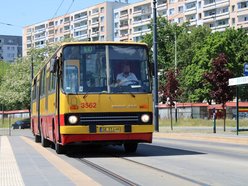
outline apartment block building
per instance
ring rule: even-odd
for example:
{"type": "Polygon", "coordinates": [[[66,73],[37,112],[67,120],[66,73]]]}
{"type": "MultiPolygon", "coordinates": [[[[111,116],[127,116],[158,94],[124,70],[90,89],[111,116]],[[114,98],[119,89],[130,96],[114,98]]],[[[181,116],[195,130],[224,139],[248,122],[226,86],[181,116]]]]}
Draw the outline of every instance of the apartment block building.
{"type": "Polygon", "coordinates": [[[15,59],[22,56],[22,37],[20,36],[1,35],[0,35],[0,60],[3,60],[7,62],[14,62],[15,59]]]}
{"type": "MultiPolygon", "coordinates": [[[[153,0],[144,0],[136,3],[128,4],[126,0],[123,4],[121,1],[109,2],[104,2],[88,8],[39,23],[25,27],[23,33],[23,55],[27,55],[27,50],[32,47],[42,47],[47,43],[57,42],[66,38],[74,38],[82,41],[86,40],[97,41],[125,41],[127,40],[140,41],[143,35],[150,32],[149,26],[153,13],[153,0]]],[[[242,28],[248,30],[248,0],[157,0],[157,15],[165,17],[172,23],[176,23],[180,24],[187,21],[193,26],[202,25],[208,26],[214,31],[224,31],[227,27],[242,28]]]]}
{"type": "Polygon", "coordinates": [[[122,6],[128,5],[120,1],[110,2],[107,1],[102,3],[74,12],[61,16],[57,17],[38,23],[24,27],[23,32],[23,56],[27,55],[27,50],[33,47],[38,48],[44,47],[45,43],[52,43],[60,41],[66,38],[75,38],[76,40],[85,41],[91,40],[92,41],[105,41],[114,41],[113,28],[113,10],[122,6]]]}
{"type": "MultiPolygon", "coordinates": [[[[165,17],[172,23],[176,23],[180,24],[187,21],[193,26],[201,25],[205,25],[210,27],[214,31],[224,31],[227,27],[242,28],[248,30],[248,0],[157,0],[157,15],[160,16],[165,17]]],[[[131,40],[136,41],[140,41],[143,35],[150,32],[148,26],[152,17],[153,11],[153,0],[146,0],[119,8],[114,10],[114,40],[119,41],[131,40]]]]}

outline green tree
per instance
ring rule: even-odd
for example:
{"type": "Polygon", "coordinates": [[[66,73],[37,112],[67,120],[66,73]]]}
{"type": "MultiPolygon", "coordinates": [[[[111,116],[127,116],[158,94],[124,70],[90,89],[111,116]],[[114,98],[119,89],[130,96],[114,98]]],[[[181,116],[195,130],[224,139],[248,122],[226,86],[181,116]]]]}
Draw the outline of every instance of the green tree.
{"type": "Polygon", "coordinates": [[[34,67],[34,74],[36,74],[42,64],[48,60],[50,55],[53,54],[56,49],[58,44],[56,45],[47,45],[46,47],[39,49],[31,49],[26,57],[20,58],[10,65],[8,69],[2,78],[2,81],[0,85],[0,99],[4,104],[6,109],[26,109],[30,108],[31,74],[31,64],[33,61],[34,67]]]}

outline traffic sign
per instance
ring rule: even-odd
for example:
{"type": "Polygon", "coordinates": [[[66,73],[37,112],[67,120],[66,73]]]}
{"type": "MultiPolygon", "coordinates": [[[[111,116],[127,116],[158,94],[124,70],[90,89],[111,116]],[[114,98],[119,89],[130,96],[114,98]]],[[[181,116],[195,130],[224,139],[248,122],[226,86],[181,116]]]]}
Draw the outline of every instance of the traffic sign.
{"type": "Polygon", "coordinates": [[[240,85],[244,84],[248,84],[248,77],[247,76],[243,77],[233,78],[229,79],[229,86],[240,85]]]}
{"type": "Polygon", "coordinates": [[[247,76],[248,76],[248,63],[245,63],[244,66],[244,75],[247,76]]]}

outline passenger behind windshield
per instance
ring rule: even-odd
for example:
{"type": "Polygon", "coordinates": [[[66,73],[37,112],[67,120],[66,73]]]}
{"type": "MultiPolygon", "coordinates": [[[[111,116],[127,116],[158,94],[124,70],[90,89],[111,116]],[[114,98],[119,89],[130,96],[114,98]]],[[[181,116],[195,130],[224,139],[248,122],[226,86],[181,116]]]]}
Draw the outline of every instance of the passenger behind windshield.
{"type": "Polygon", "coordinates": [[[126,86],[136,84],[138,84],[138,80],[135,74],[130,71],[131,69],[130,70],[130,65],[128,64],[124,64],[122,69],[123,69],[122,73],[120,73],[118,74],[116,79],[117,85],[122,86],[126,86]]]}

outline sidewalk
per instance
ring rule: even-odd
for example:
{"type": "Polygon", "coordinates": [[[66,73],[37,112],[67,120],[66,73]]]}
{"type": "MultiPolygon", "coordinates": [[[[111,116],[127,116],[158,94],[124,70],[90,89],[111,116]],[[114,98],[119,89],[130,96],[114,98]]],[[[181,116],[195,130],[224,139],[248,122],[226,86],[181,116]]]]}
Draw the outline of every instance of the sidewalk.
{"type": "Polygon", "coordinates": [[[223,127],[218,127],[216,133],[213,133],[213,129],[210,127],[174,127],[172,131],[170,127],[160,127],[158,132],[154,132],[154,137],[157,138],[168,138],[172,139],[193,140],[206,141],[213,142],[226,143],[237,144],[248,145],[248,132],[239,132],[239,135],[236,134],[235,128],[231,128],[231,127],[226,128],[226,132],[223,131],[223,127]]]}
{"type": "Polygon", "coordinates": [[[62,186],[79,185],[83,184],[88,185],[100,185],[85,174],[71,165],[65,161],[58,155],[50,151],[51,149],[42,147],[41,145],[36,143],[31,139],[27,137],[21,136],[0,136],[0,186],[32,186],[57,185],[62,186]]]}

